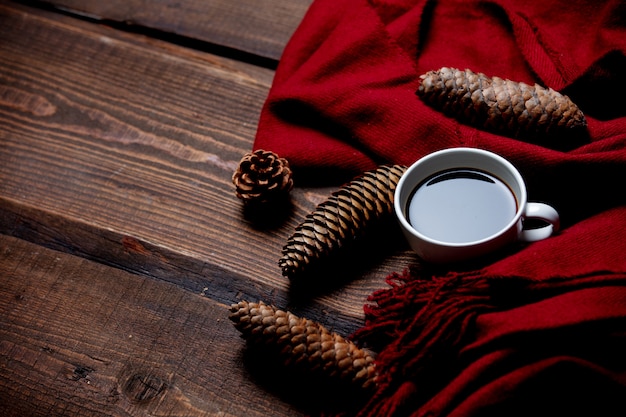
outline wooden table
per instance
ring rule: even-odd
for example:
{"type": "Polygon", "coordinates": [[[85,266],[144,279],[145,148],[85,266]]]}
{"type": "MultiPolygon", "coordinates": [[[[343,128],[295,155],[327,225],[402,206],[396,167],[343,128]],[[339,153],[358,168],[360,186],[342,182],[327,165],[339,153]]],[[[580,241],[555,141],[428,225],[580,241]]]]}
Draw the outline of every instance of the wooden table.
{"type": "Polygon", "coordinates": [[[201,0],[144,2],[140,0],[19,2],[0,0],[0,416],[297,416],[325,406],[308,382],[284,380],[280,370],[247,353],[246,345],[228,319],[229,305],[240,300],[265,301],[318,321],[347,336],[363,324],[362,307],[370,293],[385,286],[384,278],[391,272],[403,269],[413,258],[404,245],[347,269],[354,273],[307,297],[295,297],[278,266],[281,250],[294,228],[339,184],[318,188],[295,185],[291,206],[282,217],[263,222],[246,215],[230,179],[242,155],[251,150],[259,115],[282,51],[312,0],[201,0]]]}

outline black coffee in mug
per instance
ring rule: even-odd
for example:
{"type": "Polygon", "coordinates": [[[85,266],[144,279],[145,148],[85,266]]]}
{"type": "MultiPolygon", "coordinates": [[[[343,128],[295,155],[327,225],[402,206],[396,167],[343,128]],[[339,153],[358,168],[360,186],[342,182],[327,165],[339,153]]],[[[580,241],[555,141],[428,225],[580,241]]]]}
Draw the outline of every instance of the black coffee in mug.
{"type": "Polygon", "coordinates": [[[506,183],[491,174],[475,169],[458,168],[439,172],[432,175],[418,185],[409,198],[406,211],[406,217],[412,227],[424,236],[438,241],[452,243],[468,243],[487,238],[505,229],[515,216],[518,208],[516,197],[506,183]]]}

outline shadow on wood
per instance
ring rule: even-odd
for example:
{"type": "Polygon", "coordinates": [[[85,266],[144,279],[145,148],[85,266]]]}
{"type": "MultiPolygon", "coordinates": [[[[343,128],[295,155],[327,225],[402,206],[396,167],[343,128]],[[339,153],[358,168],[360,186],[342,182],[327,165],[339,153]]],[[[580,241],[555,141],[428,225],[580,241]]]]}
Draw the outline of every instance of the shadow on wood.
{"type": "Polygon", "coordinates": [[[369,398],[370,392],[353,386],[346,382],[338,381],[315,372],[309,372],[299,367],[285,366],[276,353],[264,347],[246,345],[241,351],[242,361],[254,383],[272,395],[291,405],[304,414],[312,416],[330,413],[343,413],[358,410],[369,398]]]}
{"type": "Polygon", "coordinates": [[[304,271],[290,279],[290,296],[292,304],[296,305],[308,302],[319,296],[327,295],[340,289],[347,284],[357,280],[397,251],[405,244],[404,239],[398,226],[391,218],[375,226],[364,235],[355,239],[326,258],[315,261],[308,265],[304,271]]]}

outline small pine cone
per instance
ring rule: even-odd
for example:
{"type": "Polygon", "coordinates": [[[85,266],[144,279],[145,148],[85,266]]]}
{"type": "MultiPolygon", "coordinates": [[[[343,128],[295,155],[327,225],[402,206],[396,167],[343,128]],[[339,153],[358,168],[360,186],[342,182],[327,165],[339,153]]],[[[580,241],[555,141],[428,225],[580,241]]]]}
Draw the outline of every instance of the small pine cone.
{"type": "Polygon", "coordinates": [[[254,345],[270,348],[277,353],[287,367],[295,367],[308,372],[315,372],[338,381],[344,381],[366,389],[374,387],[376,379],[374,356],[367,351],[359,348],[353,343],[330,331],[320,324],[311,320],[298,317],[289,312],[280,310],[261,302],[257,303],[242,301],[232,305],[230,319],[248,342],[254,345]]]}
{"type": "Polygon", "coordinates": [[[444,67],[436,71],[430,71],[420,76],[422,80],[416,94],[431,106],[465,123],[497,133],[517,138],[529,138],[535,135],[543,136],[548,134],[586,127],[586,120],[580,109],[567,97],[551,89],[536,84],[531,86],[522,82],[516,82],[496,77],[488,77],[482,73],[475,73],[468,69],[464,71],[453,68],[444,67]]]}
{"type": "Polygon", "coordinates": [[[246,202],[258,202],[262,203],[272,201],[289,193],[293,186],[292,172],[287,160],[270,151],[259,150],[245,154],[241,160],[237,169],[233,175],[232,180],[236,188],[236,196],[246,202]]]}
{"type": "Polygon", "coordinates": [[[282,250],[283,257],[278,261],[283,275],[291,278],[305,270],[307,266],[328,256],[355,238],[365,233],[370,226],[385,217],[393,213],[394,192],[400,178],[407,168],[398,164],[391,166],[382,166],[375,170],[368,171],[342,187],[323,202],[299,225],[282,250]]]}

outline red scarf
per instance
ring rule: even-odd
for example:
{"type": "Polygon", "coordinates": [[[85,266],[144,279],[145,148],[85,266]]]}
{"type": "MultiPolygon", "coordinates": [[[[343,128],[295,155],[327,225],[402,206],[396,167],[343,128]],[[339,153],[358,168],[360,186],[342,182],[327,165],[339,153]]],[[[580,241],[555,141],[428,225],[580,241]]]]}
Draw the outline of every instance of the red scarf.
{"type": "Polygon", "coordinates": [[[389,276],[390,287],[373,294],[366,309],[367,325],[355,336],[380,348],[377,363],[381,381],[374,399],[361,411],[362,415],[468,416],[473,415],[626,415],[626,152],[626,6],[623,1],[571,0],[518,1],[510,0],[315,0],[284,52],[262,114],[254,147],[271,150],[291,161],[295,182],[309,175],[330,179],[337,173],[355,175],[383,163],[410,164],[422,156],[440,149],[459,146],[479,147],[501,154],[519,168],[527,183],[530,201],[546,201],[562,215],[562,233],[474,271],[411,271],[389,276]],[[578,142],[555,138],[554,142],[534,144],[494,134],[458,122],[425,105],[416,95],[420,74],[447,66],[549,87],[568,95],[586,114],[589,136],[578,142]]]}

